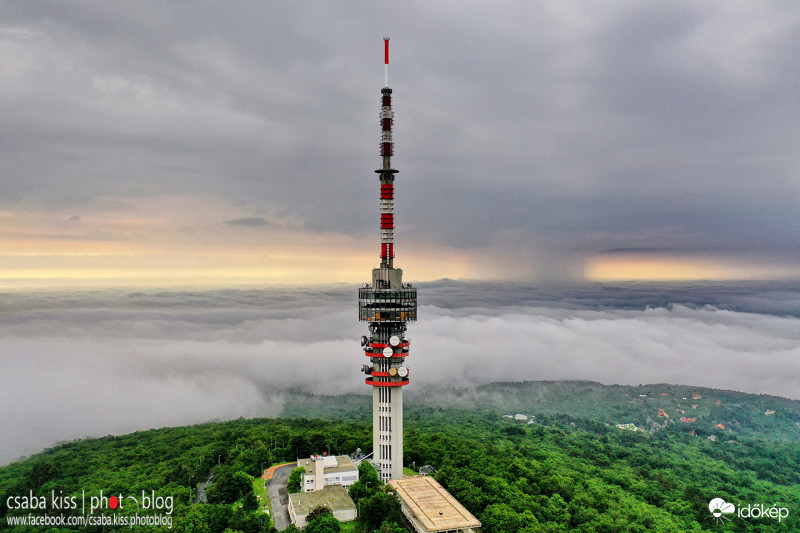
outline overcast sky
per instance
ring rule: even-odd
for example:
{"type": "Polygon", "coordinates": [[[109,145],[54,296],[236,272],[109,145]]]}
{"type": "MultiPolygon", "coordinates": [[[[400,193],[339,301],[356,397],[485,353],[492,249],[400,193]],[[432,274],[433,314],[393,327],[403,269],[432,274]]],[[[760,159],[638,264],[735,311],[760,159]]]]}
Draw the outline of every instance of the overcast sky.
{"type": "Polygon", "coordinates": [[[394,90],[397,187],[398,262],[414,280],[451,277],[549,280],[628,277],[756,277],[798,274],[800,254],[800,99],[800,13],[792,3],[718,2],[302,2],[5,2],[0,19],[0,242],[0,278],[84,277],[94,280],[134,275],[159,283],[186,280],[351,281],[366,277],[377,258],[379,94],[383,81],[382,36],[392,36],[390,83],[394,90]]]}

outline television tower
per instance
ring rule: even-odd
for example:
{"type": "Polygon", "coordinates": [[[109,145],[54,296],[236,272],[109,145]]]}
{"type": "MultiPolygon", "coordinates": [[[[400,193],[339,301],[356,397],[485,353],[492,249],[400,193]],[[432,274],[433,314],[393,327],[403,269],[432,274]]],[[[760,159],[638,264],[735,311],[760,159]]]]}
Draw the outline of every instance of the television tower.
{"type": "Polygon", "coordinates": [[[394,268],[394,184],[396,171],[392,167],[393,144],[392,137],[393,114],[391,98],[392,90],[388,85],[389,39],[385,37],[385,85],[381,92],[380,124],[382,133],[380,146],[381,166],[376,172],[380,183],[380,266],[372,270],[372,282],[359,289],[359,320],[368,323],[369,336],[362,336],[361,343],[370,363],[362,365],[362,371],[369,376],[365,382],[373,388],[373,460],[383,482],[403,477],[403,387],[409,383],[409,371],[403,362],[409,354],[409,341],[405,336],[407,322],[416,320],[417,304],[416,289],[402,282],[402,269],[394,268]]]}

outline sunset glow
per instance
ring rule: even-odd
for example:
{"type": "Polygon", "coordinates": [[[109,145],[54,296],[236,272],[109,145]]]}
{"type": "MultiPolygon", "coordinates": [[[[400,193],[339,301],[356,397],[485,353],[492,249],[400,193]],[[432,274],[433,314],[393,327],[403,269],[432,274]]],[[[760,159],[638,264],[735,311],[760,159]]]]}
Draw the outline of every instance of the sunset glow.
{"type": "Polygon", "coordinates": [[[797,270],[783,265],[763,265],[743,264],[739,262],[710,257],[705,258],[655,257],[645,256],[604,257],[596,258],[587,262],[586,273],[587,279],[593,281],[654,280],[718,280],[779,278],[797,274],[797,270]]]}

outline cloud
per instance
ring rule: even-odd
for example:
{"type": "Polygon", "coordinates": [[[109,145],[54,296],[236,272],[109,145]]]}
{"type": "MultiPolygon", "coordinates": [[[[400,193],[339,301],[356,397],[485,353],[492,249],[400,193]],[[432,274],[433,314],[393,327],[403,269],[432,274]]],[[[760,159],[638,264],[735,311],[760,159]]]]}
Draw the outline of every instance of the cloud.
{"type": "Polygon", "coordinates": [[[255,227],[262,227],[270,224],[269,222],[263,218],[259,217],[243,217],[239,218],[225,221],[224,224],[232,225],[236,226],[255,227]]]}
{"type": "MultiPolygon", "coordinates": [[[[393,35],[392,83],[395,91],[398,237],[482,254],[489,271],[515,262],[527,276],[579,278],[581,260],[603,250],[656,248],[726,257],[736,254],[796,265],[800,214],[796,207],[800,104],[792,97],[800,77],[800,49],[796,28],[800,15],[788,5],[729,2],[709,10],[692,4],[619,2],[610,6],[582,2],[565,8],[561,2],[514,3],[505,10],[490,4],[465,7],[459,3],[394,5],[356,2],[335,9],[320,2],[249,5],[236,10],[222,3],[187,12],[172,5],[88,2],[42,10],[25,2],[7,10],[0,32],[0,63],[5,74],[0,101],[0,119],[9,133],[0,139],[7,179],[0,183],[3,210],[32,206],[78,210],[90,220],[89,207],[100,197],[138,198],[198,194],[217,197],[220,205],[247,205],[250,213],[277,213],[312,231],[342,233],[358,239],[374,229],[377,192],[372,171],[378,163],[377,92],[382,82],[381,35],[393,35]]],[[[234,219],[222,212],[210,213],[217,221],[234,219]]]]}
{"type": "MultiPolygon", "coordinates": [[[[353,286],[321,286],[240,290],[125,291],[121,290],[7,292],[4,296],[0,386],[0,461],[7,461],[65,439],[242,416],[275,416],[280,413],[287,388],[316,394],[367,393],[359,369],[364,359],[357,341],[366,329],[353,319],[353,286]]],[[[420,321],[409,326],[412,395],[429,386],[469,387],[494,381],[584,379],[623,384],[666,382],[731,389],[798,398],[796,384],[800,378],[800,317],[782,314],[800,302],[800,288],[781,284],[763,288],[726,284],[703,286],[679,285],[673,287],[605,285],[560,289],[542,289],[516,284],[472,284],[446,281],[421,287],[420,321]]]]}
{"type": "Polygon", "coordinates": [[[798,337],[791,329],[800,325],[797,318],[763,317],[704,308],[700,309],[673,306],[642,311],[578,311],[560,312],[546,308],[534,308],[499,315],[475,313],[465,317],[437,316],[435,310],[429,310],[427,324],[416,336],[419,358],[414,367],[415,375],[422,373],[423,382],[433,378],[444,379],[455,386],[481,382],[521,379],[577,379],[624,384],[663,382],[697,385],[797,397],[795,382],[800,375],[798,337]]]}

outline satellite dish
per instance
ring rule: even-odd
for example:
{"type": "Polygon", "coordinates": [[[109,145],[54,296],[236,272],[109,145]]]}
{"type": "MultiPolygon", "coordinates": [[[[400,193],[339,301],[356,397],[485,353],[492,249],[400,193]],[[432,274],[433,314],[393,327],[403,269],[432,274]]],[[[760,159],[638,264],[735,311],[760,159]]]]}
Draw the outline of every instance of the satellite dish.
{"type": "Polygon", "coordinates": [[[397,374],[401,377],[407,377],[409,373],[409,372],[408,368],[404,367],[400,367],[397,371],[397,374]]]}
{"type": "Polygon", "coordinates": [[[365,336],[362,336],[361,339],[361,346],[365,346],[369,343],[369,339],[365,336]]]}
{"type": "Polygon", "coordinates": [[[383,350],[383,356],[386,357],[390,357],[393,355],[393,351],[391,347],[385,347],[383,350]]]}
{"type": "Polygon", "coordinates": [[[400,342],[400,338],[397,336],[392,336],[389,340],[389,344],[392,346],[398,346],[400,342]]]}
{"type": "Polygon", "coordinates": [[[398,374],[398,370],[395,368],[390,368],[388,373],[389,373],[390,376],[394,376],[398,374]]]}

